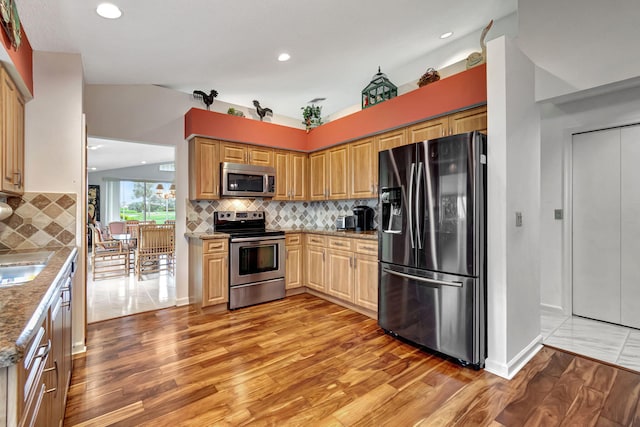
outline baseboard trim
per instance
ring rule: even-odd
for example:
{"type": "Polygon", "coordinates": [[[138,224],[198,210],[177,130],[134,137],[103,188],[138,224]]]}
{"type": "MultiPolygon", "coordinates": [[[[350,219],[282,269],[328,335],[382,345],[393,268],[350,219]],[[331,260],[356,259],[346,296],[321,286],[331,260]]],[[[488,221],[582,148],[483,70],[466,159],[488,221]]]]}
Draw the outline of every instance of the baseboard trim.
{"type": "Polygon", "coordinates": [[[176,299],[176,306],[183,306],[188,305],[190,304],[189,297],[184,297],[182,298],[176,299]]]}
{"type": "Polygon", "coordinates": [[[543,310],[551,313],[564,314],[564,309],[560,306],[545,304],[540,303],[540,306],[543,310]]]}
{"type": "Polygon", "coordinates": [[[511,380],[542,348],[542,336],[539,335],[533,340],[509,362],[505,364],[494,360],[488,357],[485,362],[485,370],[506,379],[511,380]]]}

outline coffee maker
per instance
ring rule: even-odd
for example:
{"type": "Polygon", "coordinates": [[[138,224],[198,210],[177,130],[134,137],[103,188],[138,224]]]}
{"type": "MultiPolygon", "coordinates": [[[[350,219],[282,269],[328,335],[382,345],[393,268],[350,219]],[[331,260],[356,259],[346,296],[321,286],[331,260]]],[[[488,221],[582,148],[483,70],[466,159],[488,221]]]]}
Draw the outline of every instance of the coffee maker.
{"type": "Polygon", "coordinates": [[[368,206],[364,205],[362,206],[357,206],[353,208],[353,211],[355,219],[355,231],[358,232],[373,230],[373,225],[374,209],[368,206]]]}

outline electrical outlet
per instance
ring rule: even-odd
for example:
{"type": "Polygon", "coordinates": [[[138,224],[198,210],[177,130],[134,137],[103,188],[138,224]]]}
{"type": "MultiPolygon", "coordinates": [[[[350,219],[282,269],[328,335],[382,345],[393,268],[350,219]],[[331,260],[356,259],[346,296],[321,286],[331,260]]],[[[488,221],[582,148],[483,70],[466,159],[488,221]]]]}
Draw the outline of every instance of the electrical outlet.
{"type": "Polygon", "coordinates": [[[555,209],[554,212],[554,219],[557,220],[562,220],[563,218],[563,210],[561,209],[555,209]]]}
{"type": "Polygon", "coordinates": [[[521,212],[516,212],[515,215],[516,216],[515,223],[516,227],[522,227],[523,223],[522,214],[521,212]]]}

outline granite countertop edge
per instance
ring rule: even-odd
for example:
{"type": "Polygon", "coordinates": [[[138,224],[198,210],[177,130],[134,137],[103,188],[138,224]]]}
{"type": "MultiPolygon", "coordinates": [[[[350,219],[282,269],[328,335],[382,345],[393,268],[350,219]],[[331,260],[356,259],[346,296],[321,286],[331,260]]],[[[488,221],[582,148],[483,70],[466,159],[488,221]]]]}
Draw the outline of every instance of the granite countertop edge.
{"type": "MultiPolygon", "coordinates": [[[[378,240],[378,232],[374,230],[362,232],[358,232],[349,230],[321,229],[301,229],[277,228],[275,230],[283,231],[287,234],[296,233],[318,234],[339,237],[353,238],[367,240],[378,240]]],[[[228,239],[230,234],[211,231],[205,231],[203,232],[188,232],[184,234],[184,237],[204,240],[217,239],[228,239]]]]}
{"type": "Polygon", "coordinates": [[[42,320],[46,315],[52,298],[60,282],[61,276],[78,252],[76,247],[48,247],[21,251],[17,250],[2,252],[14,254],[29,253],[43,251],[49,251],[53,252],[45,267],[33,281],[22,284],[0,288],[0,368],[6,367],[17,364],[22,359],[26,346],[35,333],[42,320]]]}

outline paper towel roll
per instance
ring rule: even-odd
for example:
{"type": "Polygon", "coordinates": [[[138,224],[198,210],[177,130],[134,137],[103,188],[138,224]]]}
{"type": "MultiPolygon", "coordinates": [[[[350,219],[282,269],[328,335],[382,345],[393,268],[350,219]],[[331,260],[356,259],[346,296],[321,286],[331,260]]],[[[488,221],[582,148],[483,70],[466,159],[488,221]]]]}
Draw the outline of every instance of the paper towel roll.
{"type": "Polygon", "coordinates": [[[0,220],[3,220],[7,218],[12,215],[13,211],[11,207],[6,203],[2,202],[0,202],[0,220]]]}

